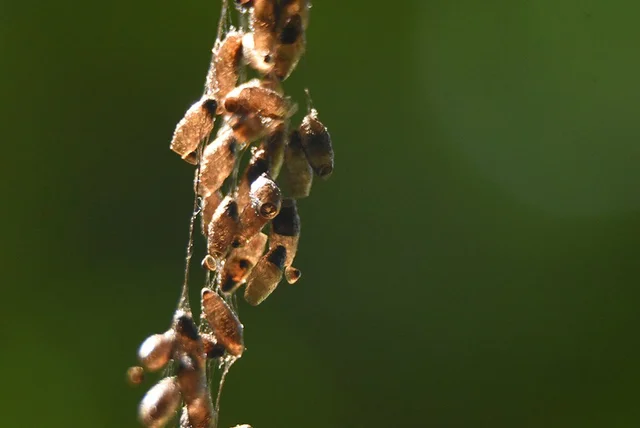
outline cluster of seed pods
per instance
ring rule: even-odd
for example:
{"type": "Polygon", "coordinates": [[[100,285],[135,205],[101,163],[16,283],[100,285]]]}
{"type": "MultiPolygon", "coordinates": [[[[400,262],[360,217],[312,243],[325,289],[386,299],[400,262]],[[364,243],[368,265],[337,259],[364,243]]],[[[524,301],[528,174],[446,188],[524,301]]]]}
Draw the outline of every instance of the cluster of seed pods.
{"type": "Polygon", "coordinates": [[[289,284],[295,283],[302,274],[293,266],[300,234],[300,220],[297,207],[298,200],[309,196],[314,175],[326,180],[333,172],[334,158],[330,135],[319,119],[307,92],[307,113],[298,126],[292,126],[291,120],[297,109],[297,104],[284,94],[281,84],[292,73],[305,50],[310,5],[307,0],[235,0],[236,7],[248,24],[239,29],[229,28],[216,41],[203,97],[190,107],[176,128],[169,148],[187,162],[196,166],[195,186],[202,231],[207,243],[207,253],[202,261],[208,279],[201,293],[202,321],[198,327],[192,318],[188,303],[181,302],[168,331],[149,337],[140,347],[138,356],[142,366],[129,369],[129,381],[135,384],[142,382],[144,370],[155,371],[165,368],[167,375],[146,393],[139,408],[139,419],[146,427],[163,427],[171,420],[181,406],[180,427],[208,428],[217,426],[217,406],[212,406],[207,367],[213,361],[229,363],[240,357],[244,351],[243,326],[238,318],[233,298],[235,292],[244,285],[244,300],[252,306],[259,305],[273,292],[284,277],[289,284]],[[242,170],[241,163],[244,153],[250,153],[248,164],[242,170]],[[248,72],[257,76],[247,81],[241,81],[248,72]]]}

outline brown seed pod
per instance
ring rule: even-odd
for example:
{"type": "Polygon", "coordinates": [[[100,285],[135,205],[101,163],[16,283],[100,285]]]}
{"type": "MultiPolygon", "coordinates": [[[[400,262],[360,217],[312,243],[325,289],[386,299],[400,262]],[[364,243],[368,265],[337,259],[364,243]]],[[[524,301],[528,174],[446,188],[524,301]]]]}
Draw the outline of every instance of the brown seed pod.
{"type": "Polygon", "coordinates": [[[243,246],[232,250],[225,263],[221,274],[220,283],[220,290],[226,295],[233,293],[245,281],[249,274],[264,252],[268,236],[263,233],[258,233],[243,246]]]}
{"type": "Polygon", "coordinates": [[[282,121],[270,118],[261,117],[255,114],[246,114],[242,115],[232,114],[225,117],[228,124],[231,128],[237,141],[244,144],[243,146],[259,139],[271,133],[281,125],[282,121]]]}
{"type": "Polygon", "coordinates": [[[232,90],[224,100],[223,105],[227,112],[234,114],[243,115],[254,114],[263,117],[278,119],[288,118],[295,113],[297,106],[290,99],[271,89],[259,86],[259,82],[253,80],[232,90]]]}
{"type": "Polygon", "coordinates": [[[268,135],[260,146],[265,152],[266,157],[268,160],[269,166],[268,170],[269,174],[274,180],[278,178],[284,161],[284,154],[287,141],[287,126],[283,121],[273,132],[268,135]]]}
{"type": "MultiPolygon", "coordinates": [[[[242,39],[242,54],[247,64],[255,70],[265,75],[269,74],[272,70],[274,66],[274,62],[271,55],[265,55],[264,51],[260,51],[255,48],[255,41],[253,33],[246,33],[242,39]]],[[[274,41],[275,37],[273,37],[274,41]]]]}
{"type": "Polygon", "coordinates": [[[139,366],[132,366],[127,371],[127,379],[130,385],[135,386],[141,384],[144,380],[144,369],[139,366]]]}
{"type": "Polygon", "coordinates": [[[315,109],[311,109],[309,113],[304,117],[299,129],[302,146],[307,157],[309,163],[316,174],[321,178],[326,179],[330,177],[333,171],[334,165],[334,156],[330,134],[327,129],[318,119],[318,114],[315,109]]]}
{"type": "Polygon", "coordinates": [[[281,80],[288,78],[297,65],[305,51],[306,45],[304,18],[299,14],[284,14],[281,18],[281,29],[279,33],[278,42],[275,51],[275,55],[273,71],[276,77],[281,80]]]}
{"type": "Polygon", "coordinates": [[[172,418],[179,406],[181,398],[180,390],[177,381],[176,377],[168,377],[161,380],[146,393],[139,407],[139,419],[141,423],[147,427],[154,428],[164,427],[168,421],[172,418]]]}
{"type": "Polygon", "coordinates": [[[199,184],[198,191],[200,195],[204,195],[215,192],[221,187],[225,180],[232,172],[235,165],[238,145],[231,128],[224,126],[219,131],[215,140],[204,149],[199,179],[199,184]]]}
{"type": "Polygon", "coordinates": [[[281,206],[281,191],[277,185],[268,174],[264,173],[252,182],[250,190],[251,203],[256,207],[258,213],[263,217],[270,220],[274,218],[279,213],[281,206]]]}
{"type": "Polygon", "coordinates": [[[212,406],[208,388],[204,366],[204,360],[198,360],[186,354],[178,358],[177,379],[186,407],[189,426],[196,428],[209,428],[214,418],[214,411],[212,406]]]}
{"type": "Polygon", "coordinates": [[[301,144],[301,137],[298,129],[290,133],[289,143],[285,149],[285,160],[284,167],[285,177],[288,184],[289,190],[291,197],[298,199],[309,196],[313,181],[313,171],[307,159],[301,144]]]}
{"type": "Polygon", "coordinates": [[[223,198],[222,194],[218,189],[217,191],[211,192],[206,193],[202,198],[201,205],[201,220],[202,232],[204,236],[207,236],[209,225],[213,217],[214,213],[216,209],[220,204],[223,198]]]}
{"type": "Polygon", "coordinates": [[[269,173],[269,162],[268,155],[265,150],[259,150],[255,147],[251,149],[251,158],[240,180],[238,187],[237,202],[241,212],[250,201],[250,187],[253,182],[264,173],[269,173]]]}
{"type": "Polygon", "coordinates": [[[309,0],[281,0],[280,5],[280,37],[282,37],[283,28],[286,23],[291,21],[291,19],[297,16],[300,21],[300,25],[303,32],[308,26],[310,6],[309,0]]]}
{"type": "Polygon", "coordinates": [[[222,344],[230,355],[237,357],[241,356],[244,350],[243,333],[243,326],[237,317],[221,296],[213,290],[205,288],[202,291],[202,305],[205,317],[212,330],[217,342],[222,344]]]}
{"type": "Polygon", "coordinates": [[[190,314],[178,309],[174,316],[173,329],[176,335],[176,348],[190,356],[196,358],[203,358],[204,353],[201,339],[197,327],[190,314]]]}
{"type": "Polygon", "coordinates": [[[251,17],[251,26],[253,31],[254,47],[256,54],[262,58],[264,62],[268,63],[273,60],[273,51],[276,44],[277,34],[276,35],[277,17],[277,0],[253,0],[253,7],[251,17]]]}
{"type": "Polygon", "coordinates": [[[256,306],[263,302],[275,289],[282,278],[284,264],[286,257],[286,248],[283,246],[277,246],[265,254],[250,273],[244,295],[245,300],[252,306],[256,306]]]}
{"type": "Polygon", "coordinates": [[[285,269],[285,278],[291,285],[299,279],[301,275],[299,270],[291,266],[297,252],[300,233],[300,219],[297,210],[296,200],[289,198],[283,200],[281,209],[279,213],[273,220],[271,224],[271,232],[269,238],[269,242],[270,250],[280,245],[286,248],[286,258],[284,263],[285,269]]]}
{"type": "Polygon", "coordinates": [[[169,330],[163,334],[156,334],[149,337],[143,342],[138,351],[138,356],[141,363],[150,371],[155,371],[160,369],[166,365],[170,359],[175,340],[175,335],[173,330],[169,330]]]}
{"type": "Polygon", "coordinates": [[[180,155],[182,159],[194,165],[197,163],[196,152],[199,144],[209,136],[214,126],[214,119],[218,105],[216,101],[210,97],[204,96],[202,99],[192,105],[185,114],[183,118],[176,126],[170,146],[170,149],[180,155]]]}
{"type": "MultiPolygon", "coordinates": [[[[239,67],[242,57],[242,40],[244,34],[240,31],[230,31],[222,41],[217,41],[214,47],[212,61],[207,78],[206,89],[207,94],[215,98],[220,106],[227,95],[237,84],[239,75],[239,67]]],[[[218,108],[218,113],[222,113],[222,109],[218,108]]]]}
{"type": "Polygon", "coordinates": [[[229,196],[225,197],[216,210],[210,223],[208,233],[208,253],[215,258],[219,258],[223,257],[236,238],[240,226],[237,203],[229,196]]]}

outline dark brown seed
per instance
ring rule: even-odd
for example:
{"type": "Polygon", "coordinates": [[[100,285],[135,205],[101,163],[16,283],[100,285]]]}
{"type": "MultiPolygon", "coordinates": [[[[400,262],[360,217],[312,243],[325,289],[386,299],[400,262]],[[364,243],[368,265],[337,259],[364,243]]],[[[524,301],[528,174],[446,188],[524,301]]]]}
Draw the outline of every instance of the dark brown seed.
{"type": "Polygon", "coordinates": [[[147,427],[154,428],[159,428],[165,426],[168,421],[172,418],[179,406],[181,398],[180,389],[177,383],[176,377],[168,377],[161,380],[146,393],[139,407],[139,419],[141,423],[147,427]]]}
{"type": "Polygon", "coordinates": [[[225,351],[225,347],[221,344],[217,342],[214,336],[210,334],[202,334],[201,337],[203,342],[204,352],[208,359],[215,359],[220,358],[224,355],[225,351]]]}
{"type": "Polygon", "coordinates": [[[244,283],[250,272],[262,255],[267,241],[267,236],[263,233],[259,233],[252,238],[242,247],[233,249],[228,257],[221,274],[220,287],[221,291],[225,294],[231,294],[243,283],[244,283]]]}
{"type": "Polygon", "coordinates": [[[178,310],[174,316],[173,330],[176,332],[176,348],[181,351],[195,358],[199,358],[203,357],[204,352],[198,329],[193,320],[191,314],[178,310]]]}
{"type": "Polygon", "coordinates": [[[244,351],[243,332],[243,327],[238,318],[220,295],[212,290],[205,288],[202,291],[202,304],[205,317],[210,326],[217,341],[223,345],[229,354],[239,358],[244,351]]]}
{"type": "Polygon", "coordinates": [[[166,365],[170,359],[175,340],[175,334],[173,330],[169,330],[163,334],[155,334],[146,339],[139,348],[138,355],[140,362],[150,371],[155,371],[160,369],[166,365]]]}
{"type": "Polygon", "coordinates": [[[220,129],[215,140],[204,149],[200,174],[198,193],[201,195],[206,195],[215,192],[221,187],[225,180],[231,173],[235,165],[237,148],[237,143],[233,131],[230,127],[225,126],[220,129]]]}
{"type": "Polygon", "coordinates": [[[281,119],[289,117],[294,113],[297,108],[290,100],[290,99],[271,89],[259,86],[259,82],[254,80],[238,87],[229,92],[224,101],[224,108],[230,113],[241,115],[245,115],[254,114],[263,117],[281,119]]]}
{"type": "Polygon", "coordinates": [[[217,191],[211,192],[206,193],[202,198],[201,207],[201,218],[202,232],[204,236],[207,236],[209,225],[213,217],[214,213],[216,209],[220,204],[223,198],[222,194],[218,189],[217,191]]]}
{"type": "Polygon", "coordinates": [[[130,367],[127,371],[127,379],[130,384],[134,386],[136,386],[140,384],[144,381],[144,370],[142,367],[136,366],[132,366],[134,367],[130,367]]]}
{"type": "MultiPolygon", "coordinates": [[[[213,50],[212,63],[207,78],[207,93],[216,99],[220,105],[229,92],[237,85],[239,73],[239,67],[242,56],[242,45],[243,33],[238,31],[232,31],[227,34],[224,40],[217,42],[213,50]]],[[[219,113],[223,112],[220,108],[219,113]]]]}
{"type": "Polygon", "coordinates": [[[279,213],[281,206],[281,191],[277,185],[268,174],[264,173],[252,182],[250,190],[251,203],[254,205],[258,213],[263,217],[269,220],[274,218],[279,213]]]}
{"type": "Polygon", "coordinates": [[[333,171],[334,165],[334,156],[330,134],[327,129],[318,119],[318,112],[314,109],[312,109],[304,118],[299,128],[302,146],[309,162],[316,175],[324,179],[329,178],[333,171]]]}
{"type": "Polygon", "coordinates": [[[301,139],[300,134],[296,129],[290,134],[289,143],[285,149],[285,161],[284,166],[285,178],[289,188],[290,196],[296,199],[307,197],[310,193],[313,181],[313,171],[307,159],[301,144],[301,139]]]}
{"type": "Polygon", "coordinates": [[[291,267],[297,251],[300,233],[300,219],[297,210],[296,200],[289,198],[283,200],[280,212],[273,220],[271,226],[271,232],[269,238],[269,246],[273,249],[280,245],[286,248],[286,258],[284,264],[285,268],[285,277],[288,283],[295,283],[301,275],[299,270],[291,267]]]}
{"type": "Polygon", "coordinates": [[[214,213],[213,217],[209,226],[208,235],[208,249],[209,255],[219,259],[225,255],[228,249],[234,241],[238,233],[240,224],[239,219],[237,203],[228,195],[220,204],[214,213]]]}
{"type": "Polygon", "coordinates": [[[195,153],[200,143],[207,138],[213,129],[214,125],[214,118],[217,106],[216,100],[205,96],[190,107],[183,118],[176,126],[170,146],[171,150],[179,155],[188,162],[195,165],[197,161],[195,153]]]}
{"type": "Polygon", "coordinates": [[[282,29],[279,35],[279,43],[286,45],[294,44],[299,38],[304,36],[304,29],[302,26],[302,20],[300,15],[294,15],[287,20],[282,29]]]}
{"type": "Polygon", "coordinates": [[[286,248],[282,246],[278,246],[265,254],[250,273],[244,295],[245,300],[251,305],[256,306],[263,302],[275,289],[282,278],[284,264],[286,257],[286,248]]]}

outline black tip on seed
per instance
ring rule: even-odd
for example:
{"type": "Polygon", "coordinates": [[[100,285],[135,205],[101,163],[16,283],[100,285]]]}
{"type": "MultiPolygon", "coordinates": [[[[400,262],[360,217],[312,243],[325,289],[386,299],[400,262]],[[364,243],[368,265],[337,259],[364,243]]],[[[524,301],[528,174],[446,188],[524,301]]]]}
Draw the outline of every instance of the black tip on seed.
{"type": "Polygon", "coordinates": [[[217,102],[213,99],[208,99],[203,103],[203,107],[209,116],[213,118],[216,114],[217,108],[217,102]]]}
{"type": "Polygon", "coordinates": [[[180,316],[176,320],[175,325],[175,329],[178,334],[186,337],[192,340],[199,340],[199,335],[197,327],[191,317],[185,314],[180,316]]]}
{"type": "Polygon", "coordinates": [[[227,205],[225,209],[227,215],[233,219],[238,219],[239,217],[238,206],[236,202],[234,201],[230,201],[227,205]]]}
{"type": "Polygon", "coordinates": [[[296,200],[291,198],[287,198],[283,200],[279,214],[272,220],[272,229],[274,233],[284,236],[295,236],[299,234],[300,230],[300,220],[297,211],[296,200]]]}
{"type": "Polygon", "coordinates": [[[216,343],[208,350],[207,354],[207,358],[211,359],[215,359],[220,358],[224,355],[225,351],[225,347],[221,344],[220,343],[216,343]]]}
{"type": "Polygon", "coordinates": [[[285,246],[279,245],[267,255],[267,260],[271,263],[277,266],[281,270],[283,269],[286,257],[287,252],[285,246]]]}
{"type": "Polygon", "coordinates": [[[280,35],[279,39],[280,43],[287,45],[295,43],[301,35],[303,30],[302,27],[302,21],[300,15],[295,15],[291,17],[285,25],[280,35]]]}

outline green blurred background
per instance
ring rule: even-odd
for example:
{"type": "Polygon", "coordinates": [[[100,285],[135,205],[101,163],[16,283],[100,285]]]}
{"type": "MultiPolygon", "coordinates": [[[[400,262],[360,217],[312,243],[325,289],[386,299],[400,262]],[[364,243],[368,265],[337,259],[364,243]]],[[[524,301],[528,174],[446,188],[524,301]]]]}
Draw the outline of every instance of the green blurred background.
{"type": "MultiPolygon", "coordinates": [[[[640,154],[639,3],[631,0],[349,1],[315,0],[308,35],[308,54],[284,88],[301,102],[307,85],[335,143],[336,171],[329,182],[316,182],[311,197],[300,203],[303,231],[297,264],[304,276],[296,286],[283,285],[258,308],[241,307],[248,351],[232,369],[223,396],[220,428],[247,422],[257,428],[396,427],[640,427],[639,300],[640,154]]],[[[0,185],[2,194],[2,295],[1,301],[2,427],[135,427],[137,403],[154,378],[135,390],[126,385],[124,372],[134,362],[137,346],[149,334],[166,329],[179,292],[191,204],[192,168],[168,150],[175,124],[201,92],[219,12],[219,1],[0,1],[0,128],[4,146],[0,185]]],[[[201,259],[203,247],[199,241],[195,259],[201,259]]]]}

